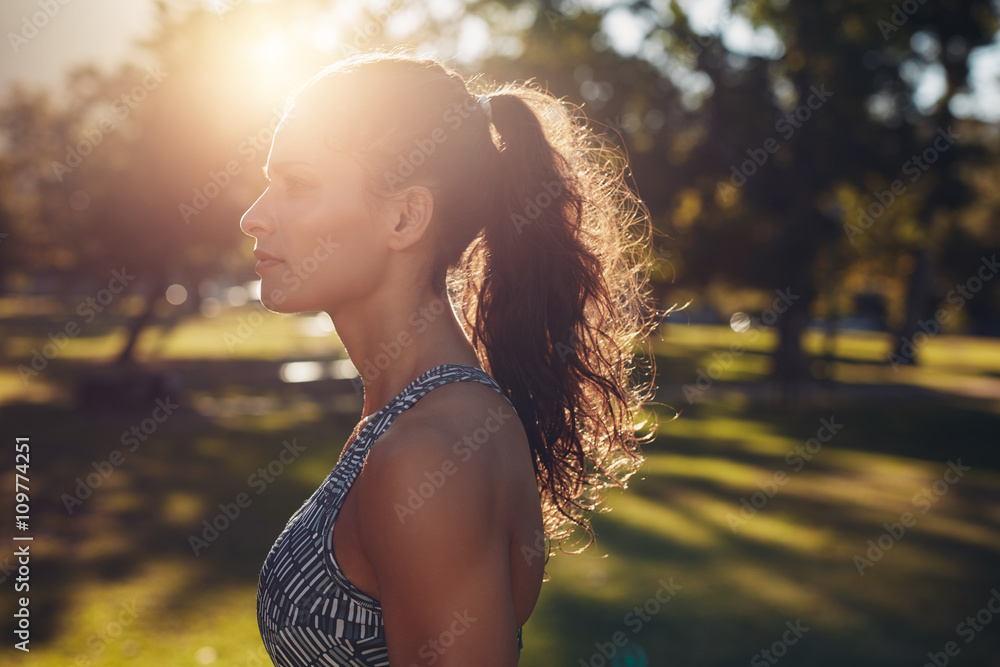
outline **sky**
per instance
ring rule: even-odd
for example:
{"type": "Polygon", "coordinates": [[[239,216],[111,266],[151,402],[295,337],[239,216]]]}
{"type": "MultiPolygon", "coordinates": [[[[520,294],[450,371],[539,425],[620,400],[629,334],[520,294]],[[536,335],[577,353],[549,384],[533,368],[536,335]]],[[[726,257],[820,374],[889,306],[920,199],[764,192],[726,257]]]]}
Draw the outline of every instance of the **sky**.
{"type": "MultiPolygon", "coordinates": [[[[15,80],[31,86],[43,86],[58,90],[68,69],[79,63],[93,62],[109,70],[130,56],[133,42],[150,31],[154,16],[154,0],[4,0],[0,5],[0,28],[7,43],[0,48],[0,96],[5,96],[15,80]]],[[[747,53],[775,56],[780,54],[781,44],[769,29],[754,30],[742,17],[724,16],[720,11],[726,0],[681,0],[680,4],[689,14],[694,28],[704,33],[720,32],[727,48],[747,53]]],[[[973,54],[971,76],[977,94],[955,100],[953,110],[958,116],[975,115],[987,121],[1000,121],[1000,38],[999,34],[992,45],[973,54]]],[[[614,47],[623,52],[634,53],[646,26],[626,9],[610,12],[604,23],[614,47]]],[[[944,85],[941,72],[930,70],[924,73],[916,101],[933,101],[944,85]]],[[[585,0],[584,5],[599,7],[615,4],[612,0],[585,0]]],[[[458,0],[431,0],[444,11],[444,5],[456,5],[458,0]]],[[[235,0],[203,0],[210,6],[235,0]]]]}
{"type": "Polygon", "coordinates": [[[15,79],[31,87],[57,87],[64,82],[64,74],[74,65],[92,61],[106,69],[113,69],[129,55],[134,40],[151,30],[155,7],[151,0],[4,0],[0,5],[0,26],[5,42],[0,49],[0,90],[4,96],[15,79]],[[32,18],[41,26],[36,30],[32,18]],[[48,7],[50,18],[42,7],[48,7]]]}

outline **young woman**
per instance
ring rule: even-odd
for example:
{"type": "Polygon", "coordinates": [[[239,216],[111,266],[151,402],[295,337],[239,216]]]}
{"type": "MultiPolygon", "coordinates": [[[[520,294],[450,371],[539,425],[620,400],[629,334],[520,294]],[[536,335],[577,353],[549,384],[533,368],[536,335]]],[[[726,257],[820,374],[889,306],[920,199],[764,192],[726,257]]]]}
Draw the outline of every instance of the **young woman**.
{"type": "Polygon", "coordinates": [[[641,463],[636,415],[652,388],[632,377],[635,348],[655,325],[646,295],[649,224],[643,206],[623,183],[624,160],[558,100],[529,85],[510,85],[474,94],[460,75],[433,61],[381,53],[354,57],[322,71],[298,92],[275,134],[265,171],[270,184],[241,220],[242,231],[255,238],[263,304],[276,312],[326,311],[365,386],[362,418],[328,478],[290,519],[262,565],[258,593],[258,621],[265,646],[275,665],[507,666],[516,664],[522,646],[521,629],[537,601],[551,541],[581,528],[592,538],[587,517],[608,484],[622,485],[641,463]]]}

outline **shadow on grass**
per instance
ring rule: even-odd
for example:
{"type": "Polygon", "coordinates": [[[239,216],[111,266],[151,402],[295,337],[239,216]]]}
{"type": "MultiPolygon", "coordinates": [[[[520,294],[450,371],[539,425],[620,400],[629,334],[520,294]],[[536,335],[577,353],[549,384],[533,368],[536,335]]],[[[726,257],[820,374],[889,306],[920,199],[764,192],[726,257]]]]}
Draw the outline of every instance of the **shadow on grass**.
{"type": "MultiPolygon", "coordinates": [[[[83,584],[123,581],[139,575],[153,561],[173,561],[184,571],[183,581],[157,609],[167,613],[194,613],[218,591],[255,580],[270,546],[290,516],[334,466],[355,421],[337,410],[298,410],[315,397],[277,381],[277,364],[242,364],[199,362],[184,369],[187,389],[158,403],[151,401],[144,411],[83,413],[67,405],[11,403],[0,406],[0,423],[9,424],[18,435],[31,437],[31,533],[34,537],[32,566],[32,646],[43,645],[74,620],[73,594],[83,584]],[[272,395],[280,398],[276,408],[260,414],[206,416],[196,409],[198,391],[214,387],[217,396],[272,395]],[[290,442],[295,460],[286,465],[278,457],[290,442]],[[241,492],[249,497],[249,506],[240,508],[234,503],[241,492]]],[[[0,627],[9,634],[14,629],[8,613],[0,627]]],[[[72,374],[63,363],[57,372],[70,382],[72,374]]]]}
{"type": "MultiPolygon", "coordinates": [[[[833,408],[782,410],[764,405],[697,404],[676,421],[661,423],[659,439],[646,448],[647,465],[625,494],[613,498],[614,511],[595,519],[599,552],[630,565],[630,577],[654,581],[650,571],[670,574],[686,587],[642,632],[650,664],[717,665],[745,664],[781,637],[785,622],[799,619],[811,629],[799,645],[787,649],[792,664],[904,665],[925,663],[928,651],[939,652],[947,642],[959,640],[955,626],[984,607],[1000,580],[1000,482],[995,437],[1000,418],[964,400],[941,399],[890,404],[842,402],[833,408]],[[815,436],[821,420],[833,417],[845,427],[796,471],[784,456],[815,436]],[[973,468],[947,483],[942,482],[949,458],[973,468]],[[912,526],[898,526],[905,511],[915,517],[912,526]]],[[[1000,646],[995,634],[984,633],[961,652],[964,664],[988,664],[1000,646]]],[[[597,638],[622,628],[627,605],[616,615],[604,614],[597,638]]],[[[642,592],[625,597],[642,605],[642,592]]],[[[574,594],[587,597],[586,586],[574,594]]]]}
{"type": "MultiPolygon", "coordinates": [[[[661,418],[660,438],[646,447],[649,467],[613,501],[614,511],[593,520],[603,560],[557,556],[525,636],[526,649],[544,633],[552,648],[547,656],[525,653],[522,664],[595,664],[618,631],[654,665],[743,665],[782,638],[787,622],[801,621],[810,630],[788,652],[788,664],[912,665],[956,638],[955,625],[984,606],[997,580],[995,565],[1000,558],[1000,486],[995,436],[1000,418],[975,403],[941,396],[890,402],[842,400],[820,407],[781,409],[764,404],[725,402],[726,391],[717,387],[720,400],[691,405],[675,423],[661,418]],[[860,576],[854,559],[904,511],[914,511],[913,496],[941,475],[949,458],[974,468],[860,576]],[[821,420],[832,416],[845,427],[794,475],[784,454],[817,434],[821,420]],[[791,477],[735,530],[728,518],[779,469],[791,477]],[[651,604],[663,579],[684,586],[668,603],[651,604]]],[[[0,406],[0,421],[32,438],[32,529],[38,548],[33,562],[33,638],[42,646],[74,622],[76,592],[89,584],[141,578],[145,563],[174,562],[184,575],[154,613],[193,618],[228,588],[254,586],[267,551],[287,520],[333,466],[357,417],[333,399],[333,384],[285,385],[277,379],[278,363],[200,360],[170,364],[184,379],[176,410],[130,452],[122,440],[155,409],[115,414],[83,413],[57,401],[46,404],[12,403],[0,406]],[[252,503],[195,554],[190,542],[242,492],[252,503]],[[306,450],[268,481],[260,475],[292,438],[306,450]],[[101,478],[89,497],[66,501],[91,474],[101,478]],[[116,448],[125,459],[105,479],[100,472],[116,448]]],[[[987,664],[1000,645],[994,632],[985,632],[961,652],[964,664],[987,664]]],[[[67,362],[47,371],[58,384],[73,382],[89,366],[67,362]]],[[[14,629],[6,613],[2,631],[14,629]]]]}

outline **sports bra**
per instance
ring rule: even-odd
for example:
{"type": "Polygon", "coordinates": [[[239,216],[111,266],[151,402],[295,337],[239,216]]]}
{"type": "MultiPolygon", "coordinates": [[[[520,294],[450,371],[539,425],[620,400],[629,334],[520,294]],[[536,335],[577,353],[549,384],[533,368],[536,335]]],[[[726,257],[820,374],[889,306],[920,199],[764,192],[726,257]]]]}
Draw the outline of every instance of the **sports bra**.
{"type": "MultiPolygon", "coordinates": [[[[333,528],[343,501],[364,463],[371,446],[399,415],[432,389],[450,382],[473,381],[491,386],[507,398],[495,380],[479,367],[462,364],[441,364],[422,373],[366,422],[328,476],[292,516],[272,546],[261,569],[257,594],[258,625],[264,645],[274,665],[281,667],[372,667],[389,665],[380,603],[353,585],[342,572],[335,558],[332,544],[333,528]]],[[[523,647],[520,627],[516,634],[518,658],[523,647]]]]}

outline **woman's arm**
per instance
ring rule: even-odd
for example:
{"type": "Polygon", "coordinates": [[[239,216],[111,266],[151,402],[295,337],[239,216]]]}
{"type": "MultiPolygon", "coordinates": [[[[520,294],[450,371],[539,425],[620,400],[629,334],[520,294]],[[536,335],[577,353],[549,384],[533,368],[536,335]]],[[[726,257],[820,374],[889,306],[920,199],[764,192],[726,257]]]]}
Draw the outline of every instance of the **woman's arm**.
{"type": "Polygon", "coordinates": [[[359,541],[376,574],[391,667],[418,665],[511,667],[517,663],[516,625],[510,581],[509,536],[497,490],[502,483],[487,454],[462,461],[453,453],[454,436],[444,429],[425,424],[393,435],[387,433],[369,455],[364,470],[364,483],[358,495],[359,541]]]}

